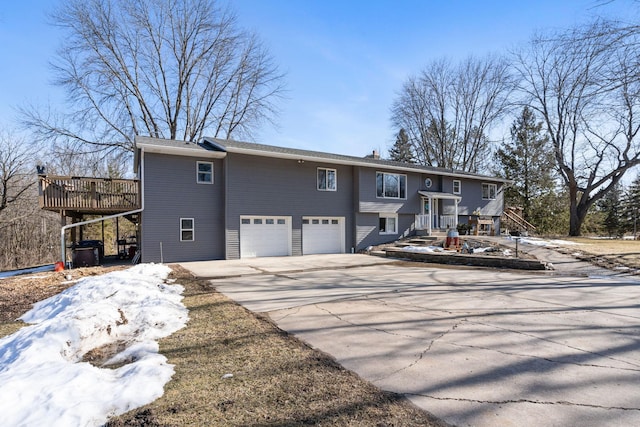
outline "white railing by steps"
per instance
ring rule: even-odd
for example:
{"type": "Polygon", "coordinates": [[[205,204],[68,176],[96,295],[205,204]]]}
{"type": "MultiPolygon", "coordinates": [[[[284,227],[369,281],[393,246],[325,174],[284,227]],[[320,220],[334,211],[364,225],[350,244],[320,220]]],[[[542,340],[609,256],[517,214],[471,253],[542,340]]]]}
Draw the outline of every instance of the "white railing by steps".
{"type": "MultiPolygon", "coordinates": [[[[435,229],[442,229],[457,228],[457,220],[455,215],[440,215],[438,218],[440,222],[432,227],[435,231],[435,229]]],[[[421,214],[415,216],[415,230],[429,230],[429,215],[419,215],[421,214]]]]}
{"type": "Polygon", "coordinates": [[[420,214],[415,216],[415,229],[418,230],[428,230],[429,219],[429,215],[420,215],[420,214]]]}
{"type": "Polygon", "coordinates": [[[440,223],[439,225],[441,229],[447,229],[451,228],[455,229],[457,226],[457,220],[455,216],[456,215],[440,215],[440,223]]]}

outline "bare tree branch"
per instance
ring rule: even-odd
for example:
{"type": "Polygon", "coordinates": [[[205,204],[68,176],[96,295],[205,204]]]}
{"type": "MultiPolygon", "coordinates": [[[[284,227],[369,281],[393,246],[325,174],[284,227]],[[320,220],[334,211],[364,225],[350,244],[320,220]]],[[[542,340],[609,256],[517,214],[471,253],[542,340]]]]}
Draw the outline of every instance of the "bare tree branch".
{"type": "Polygon", "coordinates": [[[173,139],[198,140],[207,133],[228,138],[247,136],[265,120],[271,120],[276,112],[276,104],[283,92],[283,77],[256,36],[239,30],[233,13],[220,7],[212,0],[66,0],[52,17],[54,23],[67,31],[67,36],[52,67],[57,76],[55,83],[66,91],[69,109],[61,114],[51,115],[34,108],[22,109],[23,123],[32,130],[37,138],[76,148],[89,145],[95,150],[133,150],[133,136],[140,134],[173,139]]]}
{"type": "Polygon", "coordinates": [[[490,151],[490,143],[486,135],[507,110],[513,86],[508,65],[501,57],[488,57],[481,59],[471,57],[457,65],[443,59],[430,63],[419,76],[408,79],[392,107],[392,121],[397,128],[405,129],[420,162],[427,165],[476,172],[489,166],[483,160],[490,151]]]}
{"type": "Polygon", "coordinates": [[[575,28],[561,33],[533,38],[527,49],[516,53],[515,67],[522,81],[521,91],[525,94],[524,102],[540,113],[544,121],[552,143],[559,173],[568,191],[570,200],[570,235],[579,235],[582,224],[590,207],[618,184],[627,171],[640,163],[640,146],[636,138],[640,127],[637,111],[640,107],[640,76],[637,65],[638,32],[614,22],[599,20],[590,25],[575,28]]]}

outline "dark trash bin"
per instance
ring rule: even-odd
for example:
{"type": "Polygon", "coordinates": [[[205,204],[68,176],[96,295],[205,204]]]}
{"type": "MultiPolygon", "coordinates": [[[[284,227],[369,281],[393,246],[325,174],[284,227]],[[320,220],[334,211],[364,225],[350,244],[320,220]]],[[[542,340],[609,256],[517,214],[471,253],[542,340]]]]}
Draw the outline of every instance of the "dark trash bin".
{"type": "Polygon", "coordinates": [[[73,249],[73,264],[76,268],[80,267],[95,266],[99,265],[99,251],[97,247],[77,247],[73,249]]]}
{"type": "Polygon", "coordinates": [[[79,248],[94,248],[98,249],[98,262],[102,262],[104,258],[104,243],[100,240],[83,240],[74,245],[74,249],[79,248]]]}

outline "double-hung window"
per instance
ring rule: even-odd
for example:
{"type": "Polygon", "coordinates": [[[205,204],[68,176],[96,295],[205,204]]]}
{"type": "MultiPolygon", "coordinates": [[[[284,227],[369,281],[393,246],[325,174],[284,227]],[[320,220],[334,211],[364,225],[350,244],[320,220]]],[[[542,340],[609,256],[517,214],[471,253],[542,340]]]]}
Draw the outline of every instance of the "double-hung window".
{"type": "Polygon", "coordinates": [[[376,194],[378,198],[385,198],[406,199],[406,175],[402,174],[378,172],[376,174],[376,194]]]}
{"type": "Polygon", "coordinates": [[[337,191],[337,172],[335,169],[321,168],[317,168],[317,190],[322,191],[337,191]]]}
{"type": "Polygon", "coordinates": [[[483,183],[482,186],[482,199],[485,200],[491,200],[496,199],[497,189],[497,184],[483,183]]]}
{"type": "Polygon", "coordinates": [[[453,180],[453,194],[461,194],[461,181],[459,180],[453,180]]]}
{"type": "Polygon", "coordinates": [[[384,214],[380,213],[379,216],[379,234],[397,234],[397,214],[384,214]]]}
{"type": "Polygon", "coordinates": [[[194,218],[180,218],[180,241],[194,241],[194,218]]]}
{"type": "Polygon", "coordinates": [[[197,183],[202,184],[213,184],[213,162],[208,162],[198,161],[196,170],[197,174],[197,183]]]}

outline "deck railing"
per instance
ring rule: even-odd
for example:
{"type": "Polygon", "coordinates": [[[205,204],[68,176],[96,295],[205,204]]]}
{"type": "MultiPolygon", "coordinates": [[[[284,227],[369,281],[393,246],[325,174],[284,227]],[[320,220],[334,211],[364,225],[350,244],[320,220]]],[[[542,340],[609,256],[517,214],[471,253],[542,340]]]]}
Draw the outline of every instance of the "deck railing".
{"type": "Polygon", "coordinates": [[[42,175],[39,178],[39,190],[40,208],[57,211],[66,210],[77,210],[89,212],[118,212],[138,209],[140,205],[139,181],[135,180],[76,177],[46,176],[42,175]]]}

